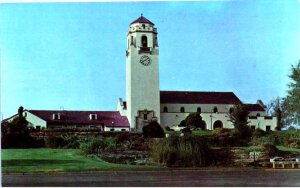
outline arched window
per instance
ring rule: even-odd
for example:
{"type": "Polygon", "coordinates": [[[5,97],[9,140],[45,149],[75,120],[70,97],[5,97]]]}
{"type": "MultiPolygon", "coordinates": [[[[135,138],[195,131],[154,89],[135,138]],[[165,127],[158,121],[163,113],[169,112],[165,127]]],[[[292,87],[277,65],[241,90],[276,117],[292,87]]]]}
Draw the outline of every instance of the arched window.
{"type": "Polygon", "coordinates": [[[198,113],[201,113],[201,107],[198,107],[197,110],[198,113]]]}
{"type": "Polygon", "coordinates": [[[134,38],[135,37],[131,36],[131,41],[130,45],[133,45],[134,43],[134,38]]]}
{"type": "Polygon", "coordinates": [[[164,107],[163,110],[163,112],[168,112],[168,108],[166,107],[164,107]]]}
{"type": "Polygon", "coordinates": [[[216,107],[214,107],[213,112],[216,113],[218,112],[218,108],[216,107]]]}
{"type": "Polygon", "coordinates": [[[148,46],[147,37],[146,36],[142,36],[141,40],[142,44],[142,47],[147,47],[148,46]]]}
{"type": "Polygon", "coordinates": [[[257,116],[260,116],[260,113],[257,113],[257,116]]]}
{"type": "Polygon", "coordinates": [[[232,106],[229,110],[230,115],[232,112],[233,114],[233,110],[234,110],[232,106]]]}
{"type": "Polygon", "coordinates": [[[184,107],[181,107],[180,109],[180,113],[181,111],[182,113],[186,111],[185,110],[184,107]]]}

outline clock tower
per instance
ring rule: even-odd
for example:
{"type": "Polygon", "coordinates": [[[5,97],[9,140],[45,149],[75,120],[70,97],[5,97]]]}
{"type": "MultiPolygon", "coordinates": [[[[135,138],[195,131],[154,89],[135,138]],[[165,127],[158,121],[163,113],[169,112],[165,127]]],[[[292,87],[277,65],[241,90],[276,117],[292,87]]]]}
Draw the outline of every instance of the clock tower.
{"type": "Polygon", "coordinates": [[[158,58],[159,52],[158,48],[157,31],[153,23],[141,15],[141,16],[130,24],[127,36],[126,63],[126,89],[127,111],[127,117],[129,121],[131,129],[135,129],[141,131],[143,127],[151,122],[156,120],[160,123],[160,103],[159,80],[159,71],[158,58]]]}

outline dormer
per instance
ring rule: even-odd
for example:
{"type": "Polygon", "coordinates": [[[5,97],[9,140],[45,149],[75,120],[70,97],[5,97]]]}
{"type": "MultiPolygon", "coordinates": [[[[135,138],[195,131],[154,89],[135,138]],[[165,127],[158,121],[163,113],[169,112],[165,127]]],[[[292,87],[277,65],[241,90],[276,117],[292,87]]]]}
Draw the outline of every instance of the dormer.
{"type": "Polygon", "coordinates": [[[53,120],[60,120],[61,118],[61,117],[60,113],[53,113],[53,120]]]}
{"type": "Polygon", "coordinates": [[[97,120],[97,114],[90,114],[89,116],[90,120],[97,120]]]}

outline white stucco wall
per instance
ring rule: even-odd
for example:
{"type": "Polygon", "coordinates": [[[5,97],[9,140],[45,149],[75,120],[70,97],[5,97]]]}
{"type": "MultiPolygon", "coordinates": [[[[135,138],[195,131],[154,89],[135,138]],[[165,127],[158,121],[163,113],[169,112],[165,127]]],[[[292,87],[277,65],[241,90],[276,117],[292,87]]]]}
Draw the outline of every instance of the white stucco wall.
{"type": "MultiPolygon", "coordinates": [[[[229,120],[229,118],[228,114],[224,113],[201,113],[202,120],[204,120],[206,124],[206,129],[211,130],[213,129],[213,126],[215,122],[219,120],[220,121],[223,123],[223,128],[234,128],[232,124],[229,120]]],[[[174,113],[170,112],[172,113],[161,113],[161,123],[162,127],[166,127],[167,126],[171,127],[176,126],[190,114],[188,113],[174,113]]]]}
{"type": "Polygon", "coordinates": [[[126,91],[127,111],[127,115],[131,128],[135,128],[135,120],[139,110],[143,110],[154,111],[158,122],[160,122],[160,106],[159,77],[158,52],[158,47],[153,48],[153,38],[156,37],[156,34],[148,31],[154,30],[156,28],[149,29],[150,25],[146,24],[146,29],[148,26],[148,30],[143,31],[139,28],[136,27],[142,27],[142,24],[133,24],[129,30],[127,40],[129,42],[127,51],[128,55],[126,59],[126,91]],[[151,53],[144,53],[138,54],[141,46],[141,39],[143,35],[147,36],[148,42],[148,46],[150,49],[151,53]],[[140,60],[143,55],[146,55],[151,58],[151,64],[147,66],[141,65],[140,60]],[[131,45],[131,37],[133,37],[136,45],[131,45]],[[130,32],[134,28],[135,28],[134,32],[130,32]],[[136,32],[138,28],[139,32],[136,32]]]}
{"type": "Polygon", "coordinates": [[[180,112],[180,108],[183,107],[185,108],[185,112],[191,113],[193,112],[197,112],[197,108],[200,107],[202,113],[209,113],[213,111],[214,107],[217,107],[219,113],[228,113],[230,108],[234,106],[230,104],[175,104],[163,103],[165,104],[161,104],[160,107],[161,112],[164,112],[164,107],[166,107],[168,108],[168,112],[180,112]]]}
{"type": "Polygon", "coordinates": [[[223,123],[223,127],[226,128],[233,128],[232,124],[229,120],[229,109],[234,105],[228,104],[169,104],[165,103],[160,105],[161,109],[161,125],[165,127],[166,126],[173,127],[171,126],[176,126],[189,115],[189,113],[197,112],[197,108],[200,107],[201,109],[201,116],[204,121],[205,121],[206,125],[206,129],[211,130],[213,129],[213,126],[215,122],[219,120],[223,123]],[[185,113],[180,113],[181,106],[185,108],[185,113]],[[213,111],[216,106],[218,110],[218,113],[213,113],[213,111]],[[168,112],[164,112],[164,107],[168,107],[168,112]]]}
{"type": "Polygon", "coordinates": [[[119,111],[122,117],[123,116],[127,116],[127,111],[128,110],[124,109],[123,102],[122,98],[119,98],[117,106],[117,111],[119,111]]]}
{"type": "Polygon", "coordinates": [[[264,117],[257,117],[257,119],[249,119],[249,126],[255,126],[255,128],[259,128],[263,130],[267,130],[266,129],[267,126],[271,126],[271,130],[273,130],[274,131],[277,124],[277,117],[272,117],[272,119],[267,119],[264,117]]]}
{"type": "Polygon", "coordinates": [[[40,128],[45,128],[47,127],[47,123],[46,121],[31,113],[27,111],[25,111],[24,110],[23,115],[30,124],[31,125],[35,128],[38,126],[42,127],[40,128]]]}
{"type": "MultiPolygon", "coordinates": [[[[223,124],[223,128],[234,128],[233,124],[228,120],[230,120],[229,115],[229,109],[234,105],[222,104],[161,104],[161,125],[164,127],[168,126],[172,127],[176,126],[189,115],[189,113],[197,112],[197,108],[200,107],[201,109],[201,115],[202,119],[206,122],[206,129],[213,130],[213,126],[216,121],[220,120],[223,124]],[[218,113],[211,113],[215,107],[219,108],[218,109],[218,113]],[[182,107],[186,108],[184,113],[180,113],[180,108],[182,107]],[[164,112],[164,107],[168,107],[168,112],[164,112]]],[[[258,112],[261,116],[256,119],[249,119],[249,126],[254,125],[259,128],[266,130],[266,126],[271,126],[271,130],[275,130],[277,120],[275,116],[271,120],[265,118],[267,112],[261,111],[253,111],[248,115],[252,116],[256,116],[258,112]]]]}

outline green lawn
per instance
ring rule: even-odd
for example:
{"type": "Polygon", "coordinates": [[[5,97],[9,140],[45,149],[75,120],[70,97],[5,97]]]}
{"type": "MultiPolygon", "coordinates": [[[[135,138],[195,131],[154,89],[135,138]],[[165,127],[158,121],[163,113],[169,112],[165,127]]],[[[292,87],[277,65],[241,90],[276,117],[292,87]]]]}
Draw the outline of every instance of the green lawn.
{"type": "Polygon", "coordinates": [[[204,135],[207,135],[211,133],[213,131],[207,130],[193,130],[192,133],[194,135],[198,135],[196,136],[202,135],[200,136],[204,135]]]}
{"type": "MultiPolygon", "coordinates": [[[[249,147],[232,147],[232,149],[236,149],[243,150],[248,152],[255,151],[262,151],[263,149],[263,147],[261,146],[251,146],[249,147]]],[[[296,148],[291,148],[283,146],[278,146],[278,145],[276,146],[279,151],[286,151],[290,152],[299,153],[300,155],[300,149],[296,148]]],[[[217,146],[216,148],[218,149],[217,146]]]]}
{"type": "Polygon", "coordinates": [[[29,173],[42,172],[54,172],[75,171],[73,172],[82,171],[90,171],[113,170],[146,170],[157,169],[160,167],[148,166],[127,165],[123,164],[113,164],[106,162],[102,160],[84,156],[79,153],[79,150],[73,149],[48,149],[45,148],[41,149],[2,149],[2,173],[21,173],[25,172],[29,173]]]}
{"type": "Polygon", "coordinates": [[[300,149],[298,148],[291,148],[283,146],[275,146],[281,151],[286,151],[298,153],[300,154],[300,149]]]}
{"type": "MultiPolygon", "coordinates": [[[[192,135],[198,135],[196,136],[201,135],[202,136],[203,135],[207,135],[211,133],[211,131],[209,130],[193,130],[192,133],[192,135]]],[[[179,131],[165,131],[165,133],[167,133],[171,135],[179,135],[183,132],[179,131]]]]}

